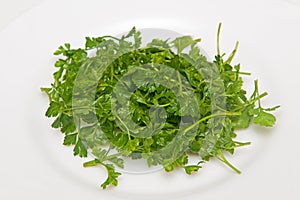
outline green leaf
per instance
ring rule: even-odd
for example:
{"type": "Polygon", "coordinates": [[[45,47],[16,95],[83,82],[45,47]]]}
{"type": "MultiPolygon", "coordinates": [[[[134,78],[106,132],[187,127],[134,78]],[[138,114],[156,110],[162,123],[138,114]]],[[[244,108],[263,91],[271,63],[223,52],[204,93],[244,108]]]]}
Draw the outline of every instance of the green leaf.
{"type": "Polygon", "coordinates": [[[66,61],[62,59],[59,59],[59,60],[55,62],[55,67],[63,67],[66,63],[66,61]]]}
{"type": "Polygon", "coordinates": [[[176,166],[180,167],[184,167],[188,162],[188,157],[184,152],[173,164],[176,166]]]}
{"type": "Polygon", "coordinates": [[[73,150],[74,156],[80,155],[78,156],[82,157],[87,157],[87,150],[85,145],[83,144],[81,139],[79,137],[77,141],[77,142],[73,150]]]}
{"type": "Polygon", "coordinates": [[[45,114],[47,117],[54,117],[58,115],[60,111],[61,105],[59,103],[52,101],[49,106],[45,114]]]}
{"type": "Polygon", "coordinates": [[[108,161],[112,162],[112,163],[121,168],[124,168],[124,163],[123,159],[116,157],[111,157],[113,158],[109,158],[108,161]]]}
{"type": "Polygon", "coordinates": [[[129,140],[124,148],[124,152],[127,154],[129,154],[133,152],[138,148],[140,140],[137,138],[136,138],[132,140],[129,140]]]}
{"type": "Polygon", "coordinates": [[[104,159],[105,161],[106,156],[108,152],[107,150],[97,147],[95,147],[92,149],[92,153],[97,159],[98,160],[102,162],[104,159]]]}
{"type": "Polygon", "coordinates": [[[97,47],[98,43],[93,37],[93,39],[89,37],[84,38],[86,39],[85,48],[85,49],[90,50],[88,49],[92,49],[96,47],[97,47]]]}
{"type": "Polygon", "coordinates": [[[239,92],[242,88],[243,82],[241,78],[238,79],[238,80],[229,85],[226,91],[227,94],[234,94],[239,92]]]}
{"type": "Polygon", "coordinates": [[[138,49],[141,45],[142,43],[141,32],[138,31],[135,33],[134,34],[135,48],[138,49]]]}
{"type": "Polygon", "coordinates": [[[45,92],[49,97],[50,95],[51,88],[47,88],[43,87],[41,88],[40,88],[42,92],[45,92]]]}
{"type": "Polygon", "coordinates": [[[101,186],[104,190],[105,188],[106,190],[107,186],[112,185],[116,186],[118,185],[118,181],[117,178],[122,174],[120,173],[115,171],[115,169],[113,165],[109,164],[107,164],[103,165],[105,166],[107,170],[108,176],[105,182],[101,184],[101,186]]]}
{"type": "Polygon", "coordinates": [[[131,37],[135,34],[137,33],[136,28],[137,27],[133,27],[127,34],[128,35],[123,35],[122,38],[123,40],[127,38],[131,37]]]}
{"type": "Polygon", "coordinates": [[[195,61],[196,61],[201,58],[199,46],[198,48],[194,43],[191,47],[191,49],[189,53],[190,58],[191,58],[195,61]]]}
{"type": "Polygon", "coordinates": [[[177,49],[177,53],[179,54],[180,53],[186,48],[191,45],[195,45],[193,44],[200,42],[201,40],[202,39],[198,39],[194,40],[191,36],[181,36],[183,37],[178,37],[174,40],[171,42],[173,43],[175,48],[177,49]]]}
{"type": "Polygon", "coordinates": [[[62,125],[61,126],[61,132],[67,134],[72,133],[76,130],[76,126],[74,122],[73,116],[65,115],[67,114],[62,114],[60,118],[60,121],[62,125]]]}
{"type": "Polygon", "coordinates": [[[147,47],[155,47],[169,49],[170,47],[169,42],[168,44],[168,40],[153,39],[150,43],[147,44],[147,47]]]}
{"type": "Polygon", "coordinates": [[[269,113],[265,112],[261,110],[254,119],[253,122],[256,124],[263,126],[270,127],[274,126],[274,125],[276,122],[276,117],[273,115],[269,113]]]}
{"type": "Polygon", "coordinates": [[[61,115],[59,115],[51,125],[51,127],[56,128],[60,128],[62,126],[61,119],[61,115]]]}
{"type": "Polygon", "coordinates": [[[247,107],[246,107],[241,111],[241,115],[234,117],[233,117],[234,119],[232,121],[233,127],[236,129],[244,129],[249,127],[252,119],[253,118],[253,114],[252,111],[253,113],[252,105],[247,107]]]}
{"type": "Polygon", "coordinates": [[[68,43],[65,43],[65,46],[67,50],[70,50],[70,46],[72,46],[68,43]]]}
{"type": "Polygon", "coordinates": [[[74,134],[67,135],[64,137],[64,141],[63,144],[68,146],[71,145],[75,145],[77,141],[77,137],[78,133],[74,133],[74,134]]]}
{"type": "Polygon", "coordinates": [[[66,51],[64,49],[61,45],[58,49],[58,51],[57,49],[54,53],[54,55],[59,55],[63,53],[64,52],[66,51]]]}
{"type": "Polygon", "coordinates": [[[194,172],[196,172],[201,168],[203,167],[196,165],[188,165],[190,166],[185,166],[184,168],[186,173],[190,175],[194,172]]]}
{"type": "Polygon", "coordinates": [[[193,140],[190,146],[189,145],[189,150],[193,153],[198,153],[200,150],[202,145],[202,141],[200,140],[193,140]]]}
{"type": "Polygon", "coordinates": [[[174,166],[171,164],[167,164],[169,165],[165,165],[164,168],[166,172],[170,172],[174,170],[174,166]]]}

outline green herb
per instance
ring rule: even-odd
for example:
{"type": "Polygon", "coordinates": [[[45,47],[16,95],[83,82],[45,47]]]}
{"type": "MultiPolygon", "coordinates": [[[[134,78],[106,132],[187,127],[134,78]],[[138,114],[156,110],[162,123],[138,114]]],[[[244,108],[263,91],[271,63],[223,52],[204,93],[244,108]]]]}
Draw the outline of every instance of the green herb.
{"type": "Polygon", "coordinates": [[[226,59],[220,48],[221,23],[218,28],[217,47],[217,54],[212,62],[208,61],[201,53],[197,44],[202,40],[186,36],[179,37],[171,41],[167,40],[154,39],[144,47],[141,46],[141,33],[134,28],[127,34],[119,38],[111,36],[105,36],[94,38],[86,37],[85,48],[72,49],[70,44],[61,45],[55,53],[59,58],[55,64],[57,70],[53,75],[54,80],[50,88],[41,88],[49,97],[49,107],[46,112],[46,116],[55,118],[52,127],[60,130],[64,135],[64,145],[74,145],[74,156],[87,157],[91,155],[94,159],[82,165],[86,167],[102,165],[107,171],[108,177],[101,186],[105,189],[109,185],[117,185],[120,174],[114,167],[124,168],[124,163],[122,157],[147,160],[149,166],[162,165],[167,173],[177,168],[183,168],[188,175],[199,170],[203,164],[213,158],[218,159],[238,173],[241,172],[226,160],[223,152],[234,153],[235,148],[251,144],[247,142],[239,142],[234,140],[238,129],[248,128],[252,122],[262,126],[270,127],[275,124],[276,118],[270,112],[280,107],[268,108],[262,107],[261,100],[267,93],[259,93],[257,80],[255,81],[253,94],[247,98],[243,85],[242,75],[250,75],[240,70],[240,64],[235,65],[231,64],[238,47],[238,42],[232,52],[226,59]],[[198,164],[189,164],[190,155],[196,155],[200,158],[198,164]]]}

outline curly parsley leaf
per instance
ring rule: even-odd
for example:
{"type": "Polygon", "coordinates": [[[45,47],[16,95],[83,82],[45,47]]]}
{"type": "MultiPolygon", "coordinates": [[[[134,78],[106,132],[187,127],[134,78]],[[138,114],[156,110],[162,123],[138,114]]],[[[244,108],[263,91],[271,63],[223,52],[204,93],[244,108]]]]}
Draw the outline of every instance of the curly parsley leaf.
{"type": "Polygon", "coordinates": [[[104,165],[107,170],[108,174],[108,176],[104,183],[101,184],[101,187],[105,190],[108,185],[112,185],[116,186],[118,185],[118,181],[117,178],[122,174],[120,173],[115,171],[115,167],[114,166],[110,164],[105,164],[107,165],[104,165]]]}
{"type": "Polygon", "coordinates": [[[87,150],[86,146],[85,146],[80,138],[78,139],[77,140],[77,141],[73,151],[74,152],[74,156],[79,155],[81,157],[87,157],[87,150]]]}

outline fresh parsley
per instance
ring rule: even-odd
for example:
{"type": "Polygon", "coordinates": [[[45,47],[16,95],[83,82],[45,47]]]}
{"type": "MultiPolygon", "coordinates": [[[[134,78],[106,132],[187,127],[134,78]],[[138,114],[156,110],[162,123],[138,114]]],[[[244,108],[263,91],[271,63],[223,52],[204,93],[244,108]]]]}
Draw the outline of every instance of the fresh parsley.
{"type": "Polygon", "coordinates": [[[262,106],[261,100],[267,93],[260,93],[258,89],[258,81],[254,81],[254,91],[250,97],[246,97],[246,92],[243,88],[243,75],[251,75],[240,70],[240,64],[232,65],[231,63],[238,47],[238,42],[232,53],[227,57],[220,50],[220,24],[218,29],[217,42],[217,54],[212,62],[208,61],[201,53],[197,44],[202,40],[186,36],[179,37],[171,41],[155,38],[143,48],[141,34],[135,27],[127,34],[119,38],[111,36],[86,37],[85,48],[72,49],[69,43],[62,45],[53,54],[59,57],[55,64],[57,70],[53,75],[53,82],[50,87],[40,89],[49,96],[49,107],[44,115],[55,118],[51,126],[60,130],[64,135],[63,145],[74,146],[74,156],[87,157],[91,154],[94,159],[83,164],[84,167],[96,166],[101,165],[107,170],[108,176],[101,186],[104,190],[109,185],[117,185],[120,174],[114,167],[124,168],[124,163],[122,157],[129,157],[133,159],[146,159],[149,165],[162,165],[167,173],[177,168],[183,168],[188,175],[199,170],[203,164],[213,158],[217,158],[238,173],[241,172],[227,161],[223,152],[234,153],[235,148],[251,144],[247,142],[240,142],[235,140],[236,130],[248,128],[252,122],[259,125],[269,127],[273,126],[277,120],[271,112],[280,107],[266,108],[262,106]],[[196,155],[200,158],[197,164],[189,164],[189,155],[196,155]]]}

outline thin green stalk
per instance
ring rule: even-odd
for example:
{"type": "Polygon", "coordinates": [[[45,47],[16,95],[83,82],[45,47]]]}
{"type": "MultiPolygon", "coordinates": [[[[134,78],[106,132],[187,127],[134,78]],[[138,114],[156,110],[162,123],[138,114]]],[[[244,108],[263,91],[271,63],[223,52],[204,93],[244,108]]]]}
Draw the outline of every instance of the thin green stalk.
{"type": "Polygon", "coordinates": [[[222,23],[219,23],[217,35],[217,51],[218,55],[220,55],[221,57],[220,48],[220,34],[222,23]]]}
{"type": "Polygon", "coordinates": [[[234,49],[231,54],[225,62],[225,63],[230,64],[236,53],[239,45],[239,42],[237,41],[234,49]]]}
{"type": "Polygon", "coordinates": [[[239,70],[238,74],[242,75],[246,75],[250,76],[252,74],[248,72],[240,72],[239,70]]]}
{"type": "Polygon", "coordinates": [[[83,163],[83,167],[92,167],[98,165],[103,165],[103,163],[96,159],[83,163]]]}
{"type": "Polygon", "coordinates": [[[228,166],[233,170],[239,174],[241,174],[241,171],[231,164],[225,157],[221,150],[219,150],[218,153],[219,156],[216,156],[217,159],[224,163],[228,166]]]}
{"type": "Polygon", "coordinates": [[[232,110],[233,112],[234,110],[234,112],[246,107],[254,103],[260,99],[268,95],[268,94],[269,93],[265,92],[256,97],[255,98],[251,97],[252,98],[248,103],[238,107],[232,110]]]}
{"type": "Polygon", "coordinates": [[[252,143],[250,142],[243,142],[233,141],[237,146],[235,147],[240,147],[249,145],[252,143]]]}
{"type": "MultiPolygon", "coordinates": [[[[257,95],[258,97],[260,96],[258,88],[258,80],[255,80],[255,90],[257,91],[257,95]]],[[[258,98],[259,109],[260,107],[261,109],[261,103],[260,98],[258,98]]]]}
{"type": "Polygon", "coordinates": [[[130,138],[130,131],[128,127],[126,125],[120,118],[117,114],[115,117],[117,118],[126,129],[128,136],[129,140],[130,138]]]}
{"type": "Polygon", "coordinates": [[[211,118],[219,116],[236,116],[240,115],[240,113],[228,112],[224,112],[222,113],[218,113],[212,114],[208,116],[202,118],[190,126],[184,130],[183,134],[184,134],[195,127],[196,126],[202,122],[211,118]]]}
{"type": "Polygon", "coordinates": [[[180,72],[178,71],[176,71],[178,79],[179,85],[179,95],[182,96],[182,83],[180,75],[180,72]]]}

